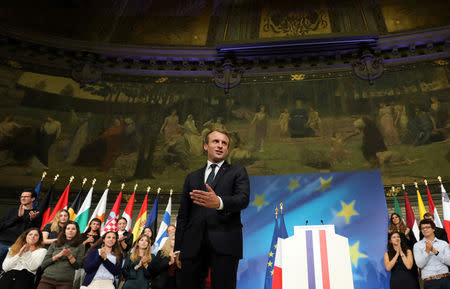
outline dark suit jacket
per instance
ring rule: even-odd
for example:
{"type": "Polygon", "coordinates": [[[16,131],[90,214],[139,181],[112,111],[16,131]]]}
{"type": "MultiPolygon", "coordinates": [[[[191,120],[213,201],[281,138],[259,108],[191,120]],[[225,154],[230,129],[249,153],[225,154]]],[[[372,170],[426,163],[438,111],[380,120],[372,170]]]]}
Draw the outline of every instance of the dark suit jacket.
{"type": "Polygon", "coordinates": [[[240,216],[240,212],[248,206],[250,190],[248,174],[245,168],[231,165],[225,162],[218,171],[211,187],[222,200],[223,204],[223,210],[207,208],[194,204],[190,197],[189,193],[194,190],[202,190],[207,191],[204,182],[205,167],[193,172],[187,176],[184,184],[182,197],[177,219],[177,227],[175,237],[175,246],[174,251],[181,251],[180,259],[191,258],[199,256],[203,244],[207,242],[212,245],[212,250],[218,254],[234,256],[242,258],[242,225],[240,216]]]}

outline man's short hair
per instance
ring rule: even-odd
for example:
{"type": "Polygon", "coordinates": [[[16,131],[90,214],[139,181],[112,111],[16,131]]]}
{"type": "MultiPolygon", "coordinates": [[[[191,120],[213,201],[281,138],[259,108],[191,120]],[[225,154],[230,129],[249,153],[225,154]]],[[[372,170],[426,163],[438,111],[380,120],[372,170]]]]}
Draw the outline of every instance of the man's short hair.
{"type": "Polygon", "coordinates": [[[206,134],[204,141],[205,144],[208,144],[209,140],[209,135],[214,132],[218,132],[223,134],[226,135],[230,143],[230,137],[227,131],[220,129],[215,129],[210,131],[206,134]]]}
{"type": "Polygon", "coordinates": [[[37,196],[37,194],[33,188],[26,188],[22,190],[19,195],[21,196],[23,192],[30,192],[31,194],[31,198],[36,198],[37,196]]]}
{"type": "Polygon", "coordinates": [[[432,218],[430,219],[434,220],[434,215],[429,212],[426,212],[423,216],[424,220],[426,218],[432,218]]]}
{"type": "Polygon", "coordinates": [[[429,224],[434,231],[436,229],[436,225],[435,224],[432,220],[428,219],[422,219],[419,224],[419,230],[421,230],[421,226],[424,224],[429,224]]]}

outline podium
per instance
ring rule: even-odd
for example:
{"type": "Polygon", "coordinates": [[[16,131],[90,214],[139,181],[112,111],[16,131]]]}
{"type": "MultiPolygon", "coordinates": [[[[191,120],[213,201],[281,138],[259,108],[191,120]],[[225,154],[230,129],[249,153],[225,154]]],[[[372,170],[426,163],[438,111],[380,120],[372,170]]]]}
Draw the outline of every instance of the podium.
{"type": "Polygon", "coordinates": [[[317,226],[294,226],[294,236],[284,239],[278,239],[281,249],[282,273],[282,289],[352,289],[354,288],[348,239],[335,233],[334,225],[319,225],[317,226]]]}

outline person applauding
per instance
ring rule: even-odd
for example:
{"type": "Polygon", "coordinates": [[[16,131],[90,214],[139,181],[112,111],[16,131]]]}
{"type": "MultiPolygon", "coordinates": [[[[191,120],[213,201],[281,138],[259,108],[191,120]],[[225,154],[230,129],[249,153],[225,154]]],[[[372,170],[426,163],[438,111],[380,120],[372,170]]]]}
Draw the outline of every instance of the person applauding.
{"type": "Polygon", "coordinates": [[[38,228],[30,228],[21,234],[9,250],[9,251],[3,263],[3,268],[6,272],[2,278],[0,278],[0,288],[21,289],[29,289],[34,288],[34,282],[36,271],[41,264],[47,251],[44,247],[42,234],[38,228]]]}
{"type": "Polygon", "coordinates": [[[131,254],[126,257],[124,265],[122,270],[123,276],[126,280],[122,289],[147,289],[150,287],[149,281],[151,274],[149,264],[152,260],[151,249],[151,239],[146,234],[142,234],[135,243],[134,248],[131,254]]]}

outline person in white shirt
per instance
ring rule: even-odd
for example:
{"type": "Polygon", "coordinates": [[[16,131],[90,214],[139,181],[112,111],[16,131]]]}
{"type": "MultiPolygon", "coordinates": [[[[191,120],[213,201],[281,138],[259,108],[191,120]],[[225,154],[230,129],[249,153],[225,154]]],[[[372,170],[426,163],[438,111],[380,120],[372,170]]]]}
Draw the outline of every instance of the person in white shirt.
{"type": "Polygon", "coordinates": [[[421,276],[424,282],[424,289],[431,289],[450,288],[450,275],[448,266],[450,265],[450,249],[449,244],[435,237],[435,231],[436,227],[433,221],[428,219],[424,219],[420,222],[419,227],[424,237],[424,238],[414,245],[414,257],[417,265],[421,270],[421,276]]]}
{"type": "Polygon", "coordinates": [[[43,260],[47,251],[44,247],[42,232],[37,228],[30,228],[21,234],[16,241],[11,247],[3,263],[3,268],[6,273],[4,275],[0,280],[0,288],[19,289],[23,289],[34,288],[34,283],[36,272],[43,260]]]}

